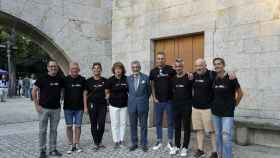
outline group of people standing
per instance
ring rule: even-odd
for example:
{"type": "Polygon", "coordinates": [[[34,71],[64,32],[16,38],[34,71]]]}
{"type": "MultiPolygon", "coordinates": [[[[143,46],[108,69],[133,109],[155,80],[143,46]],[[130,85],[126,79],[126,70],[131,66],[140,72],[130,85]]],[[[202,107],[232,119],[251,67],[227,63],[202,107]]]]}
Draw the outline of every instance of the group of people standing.
{"type": "Polygon", "coordinates": [[[139,61],[132,61],[131,66],[132,75],[126,76],[126,67],[120,62],[114,63],[112,67],[112,76],[107,79],[102,76],[102,65],[98,62],[92,64],[92,77],[86,79],[79,74],[80,69],[78,63],[71,63],[68,77],[63,78],[58,75],[58,67],[56,61],[49,61],[47,68],[49,74],[35,81],[32,93],[36,109],[39,115],[39,136],[40,158],[47,157],[46,137],[48,124],[50,121],[49,156],[63,156],[56,148],[57,136],[57,128],[60,118],[60,101],[62,97],[64,101],[63,106],[66,125],[66,130],[69,146],[68,154],[75,152],[83,152],[80,144],[81,126],[84,112],[89,114],[91,129],[95,151],[105,147],[102,143],[102,138],[104,133],[106,116],[107,111],[109,111],[112,135],[115,149],[123,147],[126,127],[127,113],[130,121],[130,135],[131,145],[128,150],[133,151],[140,146],[144,152],[148,152],[148,131],[147,124],[149,108],[149,99],[151,95],[155,104],[155,115],[157,142],[151,149],[158,150],[162,148],[163,144],[163,136],[162,125],[164,112],[167,112],[168,132],[168,141],[167,146],[170,150],[170,155],[179,154],[186,157],[188,153],[191,131],[191,123],[196,133],[198,148],[194,154],[196,158],[206,156],[203,143],[205,133],[211,135],[213,150],[209,158],[232,158],[232,141],[234,109],[239,103],[242,97],[242,91],[234,73],[227,73],[225,70],[225,61],[221,58],[214,58],[213,63],[216,71],[207,70],[206,63],[202,58],[195,61],[195,73],[184,73],[184,60],[177,58],[173,67],[166,64],[166,58],[165,53],[161,52],[156,55],[156,67],[151,70],[149,76],[141,72],[141,65],[139,61]],[[141,132],[140,143],[138,143],[138,123],[140,124],[141,132]],[[181,147],[181,130],[184,129],[184,140],[181,147]],[[173,134],[175,133],[174,146],[173,143],[173,134]]]}
{"type": "Polygon", "coordinates": [[[23,96],[27,98],[30,98],[32,101],[32,97],[31,95],[33,86],[36,80],[35,77],[35,75],[33,74],[29,77],[27,74],[24,78],[20,77],[18,78],[17,83],[17,95],[19,96],[23,96]]]}
{"type": "MultiPolygon", "coordinates": [[[[22,77],[20,77],[17,79],[16,86],[16,95],[19,96],[23,96],[32,100],[32,98],[31,94],[33,86],[36,80],[35,81],[35,76],[36,75],[32,74],[30,79],[27,75],[23,80],[22,77]]],[[[7,77],[6,75],[2,75],[1,77],[0,84],[0,95],[1,99],[0,101],[2,102],[6,101],[7,98],[9,82],[7,77]]]]}

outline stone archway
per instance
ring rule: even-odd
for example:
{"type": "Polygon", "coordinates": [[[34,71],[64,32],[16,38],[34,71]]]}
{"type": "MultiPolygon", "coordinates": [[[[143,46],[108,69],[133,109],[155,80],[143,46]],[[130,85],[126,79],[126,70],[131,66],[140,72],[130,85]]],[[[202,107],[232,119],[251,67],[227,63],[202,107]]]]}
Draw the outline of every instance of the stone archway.
{"type": "Polygon", "coordinates": [[[65,75],[68,71],[68,67],[70,60],[62,49],[51,39],[37,28],[23,20],[11,15],[4,12],[0,11],[0,25],[4,26],[5,27],[12,28],[14,27],[16,31],[17,32],[24,35],[28,37],[37,44],[54,60],[56,60],[59,66],[65,75]]]}

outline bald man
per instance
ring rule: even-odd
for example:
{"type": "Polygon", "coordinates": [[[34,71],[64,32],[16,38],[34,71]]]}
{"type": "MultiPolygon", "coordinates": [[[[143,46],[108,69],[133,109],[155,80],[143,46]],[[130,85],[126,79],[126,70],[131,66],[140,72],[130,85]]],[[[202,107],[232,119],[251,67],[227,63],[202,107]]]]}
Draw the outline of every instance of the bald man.
{"type": "MultiPolygon", "coordinates": [[[[214,129],[212,123],[211,116],[211,112],[210,105],[213,99],[213,95],[212,86],[213,82],[216,77],[216,72],[207,69],[207,65],[205,60],[200,58],[195,61],[195,71],[193,76],[194,80],[193,85],[193,104],[192,117],[193,129],[195,130],[197,139],[198,148],[195,153],[194,157],[198,158],[206,156],[206,154],[204,150],[204,141],[205,133],[211,135],[212,152],[210,156],[210,158],[217,158],[218,156],[216,150],[215,136],[214,129]]],[[[230,74],[229,72],[230,80],[232,80],[236,78],[235,73],[231,72],[230,74]]]]}
{"type": "Polygon", "coordinates": [[[85,85],[86,81],[85,78],[80,75],[79,76],[80,68],[78,63],[71,63],[69,67],[70,67],[69,75],[64,79],[64,108],[63,106],[66,125],[66,132],[68,140],[69,145],[69,149],[66,154],[70,154],[76,151],[81,152],[82,150],[79,145],[80,141],[81,130],[81,126],[82,122],[84,105],[83,101],[83,97],[85,89],[85,85]]]}
{"type": "Polygon", "coordinates": [[[210,105],[213,97],[212,86],[213,81],[216,75],[217,74],[213,71],[207,69],[206,61],[203,59],[197,59],[195,62],[195,71],[193,77],[194,77],[193,88],[193,104],[192,117],[193,129],[195,130],[197,139],[198,148],[195,153],[194,157],[198,158],[206,156],[206,154],[204,150],[204,141],[205,133],[210,134],[211,138],[212,148],[212,152],[210,156],[210,158],[217,158],[216,148],[215,141],[215,135],[214,130],[211,119],[211,114],[210,105]]]}

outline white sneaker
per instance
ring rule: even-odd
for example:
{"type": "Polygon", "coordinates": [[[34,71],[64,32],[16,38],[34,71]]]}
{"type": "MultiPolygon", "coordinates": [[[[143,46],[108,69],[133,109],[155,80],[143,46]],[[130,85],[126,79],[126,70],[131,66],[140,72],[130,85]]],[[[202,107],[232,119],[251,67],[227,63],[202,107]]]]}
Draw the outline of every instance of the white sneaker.
{"type": "Polygon", "coordinates": [[[176,155],[178,153],[179,149],[180,148],[174,147],[173,147],[169,153],[171,155],[176,155]]]}
{"type": "Polygon", "coordinates": [[[156,150],[157,150],[161,148],[162,147],[162,143],[158,142],[157,142],[155,146],[151,149],[156,150]]]}
{"type": "Polygon", "coordinates": [[[80,147],[77,143],[76,145],[76,151],[79,153],[83,151],[81,147],[80,149],[80,147]]]}
{"type": "Polygon", "coordinates": [[[166,147],[171,151],[173,149],[173,145],[169,142],[166,147]]]}
{"type": "Polygon", "coordinates": [[[72,154],[74,150],[73,147],[73,145],[69,145],[69,148],[66,153],[68,154],[72,154]]]}
{"type": "Polygon", "coordinates": [[[186,157],[188,153],[188,149],[184,148],[181,150],[180,156],[185,157],[186,157]]]}

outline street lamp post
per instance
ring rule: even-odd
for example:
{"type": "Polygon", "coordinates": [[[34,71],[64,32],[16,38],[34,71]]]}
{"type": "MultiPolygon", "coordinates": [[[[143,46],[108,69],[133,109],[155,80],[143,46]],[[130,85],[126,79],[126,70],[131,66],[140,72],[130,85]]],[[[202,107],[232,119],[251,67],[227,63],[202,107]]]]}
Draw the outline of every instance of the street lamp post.
{"type": "Polygon", "coordinates": [[[13,48],[10,41],[7,41],[7,49],[8,65],[9,80],[8,84],[9,83],[8,95],[11,97],[16,96],[16,74],[15,57],[15,52],[11,50],[13,49],[13,48]]]}
{"type": "Polygon", "coordinates": [[[15,45],[16,43],[16,35],[15,28],[13,28],[11,32],[11,34],[9,40],[7,42],[7,49],[8,61],[9,79],[9,92],[8,92],[10,97],[16,96],[16,63],[15,59],[16,49],[17,49],[15,45]]]}

